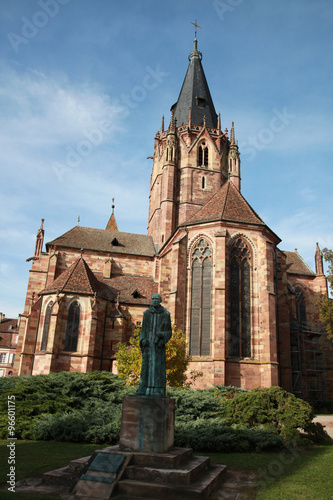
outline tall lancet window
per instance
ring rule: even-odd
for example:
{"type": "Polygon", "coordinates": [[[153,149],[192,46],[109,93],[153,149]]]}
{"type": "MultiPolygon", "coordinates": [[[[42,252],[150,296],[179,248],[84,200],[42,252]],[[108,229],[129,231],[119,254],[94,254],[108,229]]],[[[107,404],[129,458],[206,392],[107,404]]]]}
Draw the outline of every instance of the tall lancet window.
{"type": "Polygon", "coordinates": [[[50,302],[47,307],[46,309],[44,325],[43,332],[41,347],[41,351],[46,351],[49,332],[51,314],[53,305],[53,302],[50,302]]]}
{"type": "Polygon", "coordinates": [[[208,154],[208,148],[205,142],[204,142],[199,146],[198,155],[198,162],[199,166],[204,167],[208,167],[208,159],[209,161],[208,154]]]}
{"type": "Polygon", "coordinates": [[[211,304],[212,252],[208,244],[204,239],[200,239],[194,249],[192,256],[192,279],[191,302],[191,322],[190,345],[190,354],[196,356],[210,355],[211,325],[211,304]]]}
{"type": "Polygon", "coordinates": [[[299,287],[295,287],[296,295],[296,314],[298,323],[302,325],[307,322],[306,321],[306,308],[304,295],[299,287]]]}
{"type": "Polygon", "coordinates": [[[79,332],[80,314],[80,308],[79,303],[76,301],[71,304],[68,313],[68,318],[66,328],[66,333],[65,340],[64,351],[77,351],[78,336],[79,332]]]}
{"type": "Polygon", "coordinates": [[[251,260],[251,254],[245,242],[239,238],[235,242],[231,250],[230,277],[230,339],[229,354],[234,357],[251,357],[251,268],[250,264],[251,260]]]}

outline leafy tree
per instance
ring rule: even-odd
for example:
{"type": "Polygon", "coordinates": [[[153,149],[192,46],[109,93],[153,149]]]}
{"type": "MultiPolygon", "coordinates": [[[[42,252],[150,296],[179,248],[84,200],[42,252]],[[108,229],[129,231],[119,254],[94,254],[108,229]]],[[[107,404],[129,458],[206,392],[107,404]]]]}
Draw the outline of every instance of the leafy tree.
{"type": "MultiPolygon", "coordinates": [[[[193,384],[197,377],[202,376],[202,373],[195,371],[191,371],[190,374],[186,373],[191,360],[191,356],[187,354],[187,346],[185,334],[174,325],[172,337],[166,345],[166,374],[167,384],[171,387],[189,387],[193,384]]],[[[132,386],[139,384],[142,360],[142,355],[139,342],[141,327],[137,327],[134,332],[128,343],[118,343],[118,351],[116,355],[118,375],[126,380],[127,384],[132,386]]]]}
{"type": "MultiPolygon", "coordinates": [[[[319,300],[320,316],[320,321],[325,325],[329,339],[333,339],[333,300],[325,295],[319,300]]],[[[327,278],[331,292],[333,292],[333,250],[325,248],[324,247],[323,252],[325,261],[328,263],[328,269],[327,278]]]]}

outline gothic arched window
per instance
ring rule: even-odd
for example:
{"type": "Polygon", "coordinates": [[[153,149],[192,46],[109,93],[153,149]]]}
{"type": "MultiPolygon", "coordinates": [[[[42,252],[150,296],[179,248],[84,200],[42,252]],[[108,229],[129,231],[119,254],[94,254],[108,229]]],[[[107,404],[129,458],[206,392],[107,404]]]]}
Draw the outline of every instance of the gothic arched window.
{"type": "Polygon", "coordinates": [[[66,333],[65,340],[64,351],[77,351],[77,346],[79,329],[80,315],[80,307],[77,301],[76,301],[71,304],[68,312],[68,316],[66,328],[66,333]]]}
{"type": "Polygon", "coordinates": [[[53,302],[50,302],[47,307],[46,309],[44,325],[43,332],[41,347],[41,350],[44,351],[46,350],[48,338],[50,323],[51,314],[53,305],[53,302]]]}
{"type": "Polygon", "coordinates": [[[212,253],[210,247],[204,239],[200,239],[195,248],[192,255],[192,278],[191,301],[191,322],[190,345],[190,354],[195,356],[206,355],[210,355],[210,337],[211,295],[211,272],[212,266],[211,259],[212,253]]]}
{"type": "Polygon", "coordinates": [[[296,287],[295,289],[296,293],[296,315],[298,323],[302,325],[302,324],[306,323],[306,311],[305,298],[300,288],[296,287]]]}
{"type": "Polygon", "coordinates": [[[231,250],[230,279],[230,338],[229,355],[236,357],[251,357],[251,299],[250,295],[251,285],[251,269],[250,265],[251,255],[247,246],[243,240],[239,238],[234,244],[231,250]]]}
{"type": "Polygon", "coordinates": [[[198,154],[198,162],[199,166],[203,166],[208,167],[208,148],[205,143],[204,141],[199,147],[198,154]]]}

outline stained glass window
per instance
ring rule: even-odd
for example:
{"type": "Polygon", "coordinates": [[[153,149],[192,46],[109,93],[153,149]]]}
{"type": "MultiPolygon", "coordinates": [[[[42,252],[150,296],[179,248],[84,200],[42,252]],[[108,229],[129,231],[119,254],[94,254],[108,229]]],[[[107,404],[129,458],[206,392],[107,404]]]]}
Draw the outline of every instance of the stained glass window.
{"type": "Polygon", "coordinates": [[[44,324],[42,341],[41,346],[41,350],[45,351],[47,347],[48,336],[49,332],[51,314],[53,305],[53,302],[50,302],[47,307],[46,309],[45,318],[44,324]]]}
{"type": "Polygon", "coordinates": [[[66,328],[66,333],[64,351],[77,351],[77,346],[79,329],[80,315],[80,307],[77,301],[76,301],[71,304],[68,312],[68,316],[66,328]]]}
{"type": "Polygon", "coordinates": [[[247,246],[240,237],[234,244],[231,251],[230,278],[230,336],[229,355],[236,357],[251,357],[251,269],[250,265],[251,255],[247,246]]]}
{"type": "Polygon", "coordinates": [[[196,246],[192,254],[192,282],[191,305],[191,324],[190,351],[191,355],[197,356],[210,354],[210,347],[211,311],[211,274],[212,265],[211,261],[212,253],[210,247],[204,239],[201,239],[196,246]]]}

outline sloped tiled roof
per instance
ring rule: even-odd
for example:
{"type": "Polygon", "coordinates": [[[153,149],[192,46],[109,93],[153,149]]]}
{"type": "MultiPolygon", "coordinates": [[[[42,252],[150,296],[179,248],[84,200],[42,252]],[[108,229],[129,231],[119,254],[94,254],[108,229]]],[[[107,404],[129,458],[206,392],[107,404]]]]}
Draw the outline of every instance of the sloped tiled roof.
{"type": "Polygon", "coordinates": [[[108,291],[106,285],[100,282],[96,277],[82,257],[80,257],[66,270],[39,294],[59,293],[73,293],[93,295],[96,293],[100,296],[108,297],[108,291]]]}
{"type": "Polygon", "coordinates": [[[116,301],[119,293],[119,300],[121,303],[144,304],[150,303],[151,295],[157,292],[157,285],[152,278],[135,276],[119,275],[113,276],[109,279],[104,279],[102,275],[95,275],[82,257],[80,257],[66,270],[39,294],[43,295],[57,293],[72,293],[86,295],[93,295],[96,293],[99,297],[110,300],[116,301]],[[134,291],[140,292],[133,296],[134,291]]]}
{"type": "Polygon", "coordinates": [[[119,300],[123,303],[142,304],[150,304],[152,294],[157,293],[158,289],[157,283],[151,278],[123,275],[116,276],[112,276],[107,282],[109,288],[116,298],[118,291],[120,292],[119,300]],[[140,293],[138,297],[132,295],[136,291],[140,293]]]}
{"type": "Polygon", "coordinates": [[[90,250],[128,254],[151,257],[155,255],[153,240],[150,236],[121,232],[76,226],[61,236],[52,241],[47,243],[47,247],[54,246],[90,250]]]}
{"type": "Polygon", "coordinates": [[[311,269],[306,263],[296,250],[294,252],[288,251],[284,251],[286,258],[286,263],[287,273],[291,274],[295,274],[311,276],[315,276],[315,273],[311,269]]]}
{"type": "Polygon", "coordinates": [[[219,220],[226,221],[265,225],[265,224],[255,211],[252,208],[241,194],[239,190],[234,186],[232,182],[227,181],[216,194],[185,223],[185,225],[190,225],[196,223],[210,222],[219,220]]]}

